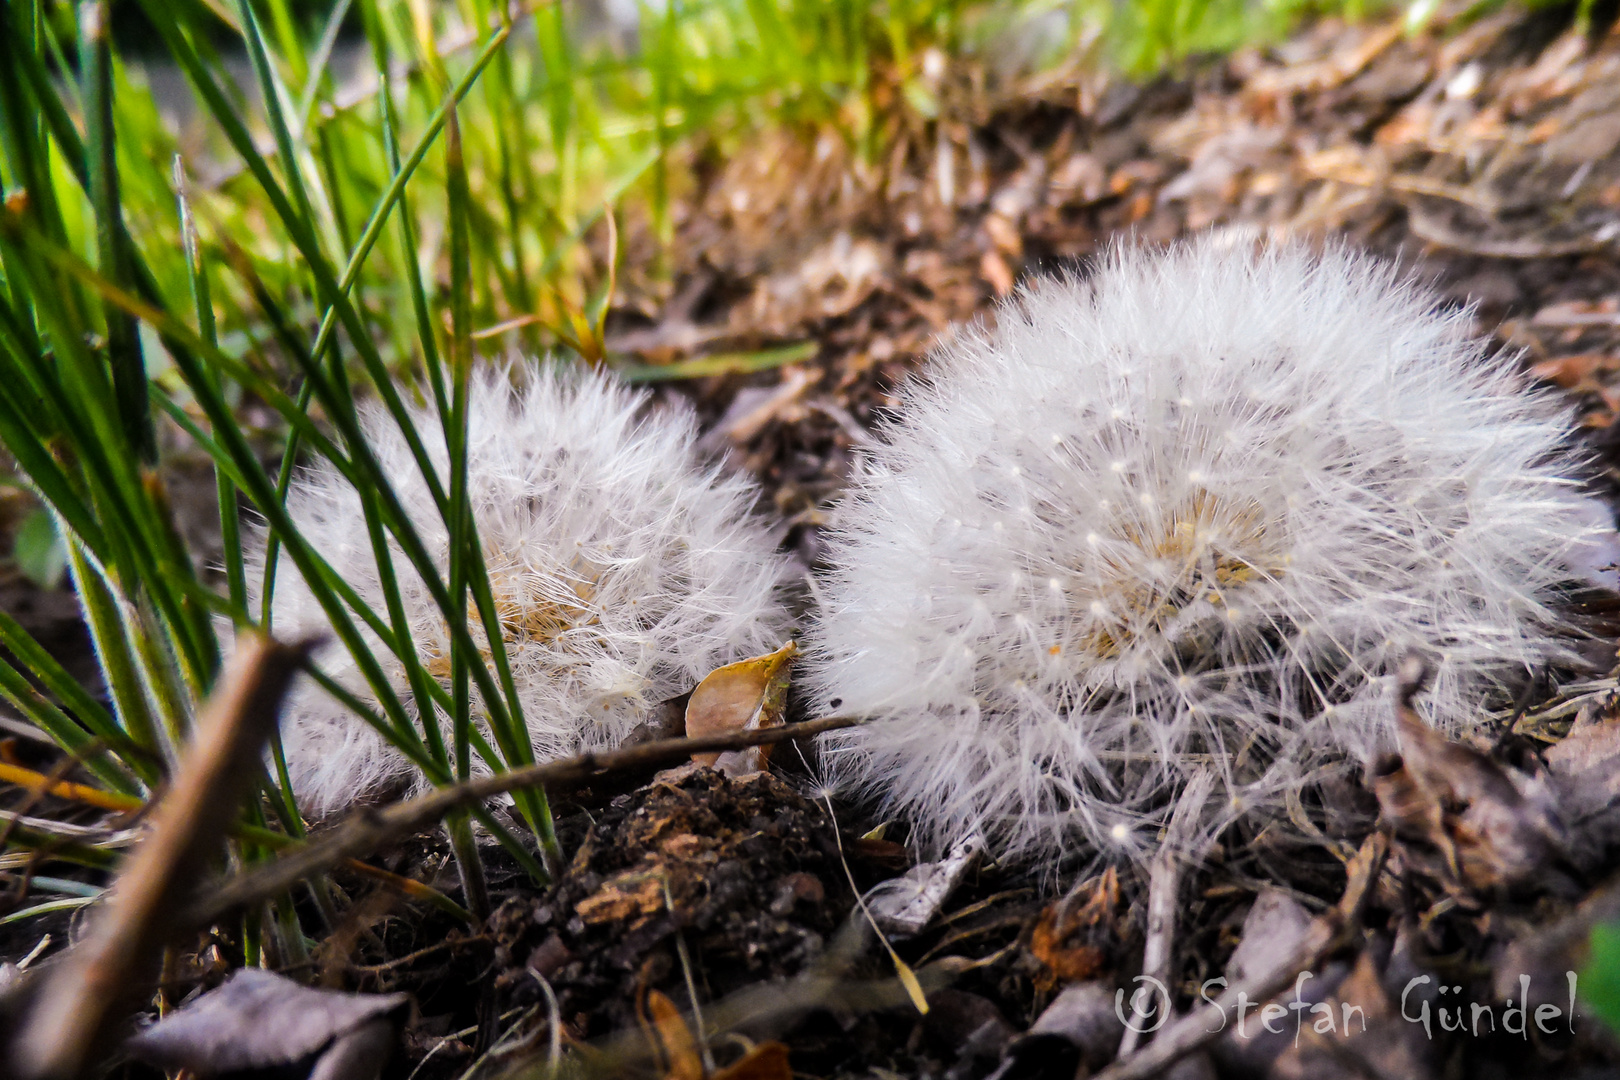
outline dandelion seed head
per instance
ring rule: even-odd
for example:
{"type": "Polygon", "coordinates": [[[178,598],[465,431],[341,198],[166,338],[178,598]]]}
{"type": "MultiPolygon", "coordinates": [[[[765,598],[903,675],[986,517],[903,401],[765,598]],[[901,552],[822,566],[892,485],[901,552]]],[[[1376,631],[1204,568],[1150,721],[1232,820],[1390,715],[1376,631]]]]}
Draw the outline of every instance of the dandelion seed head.
{"type": "Polygon", "coordinates": [[[1212,767],[1220,778],[1207,817],[1272,805],[1324,755],[1358,753],[1388,737],[1387,674],[1409,652],[1427,655],[1437,672],[1422,708],[1429,721],[1451,731],[1476,723],[1482,701],[1518,670],[1562,656],[1555,592],[1572,578],[1589,578],[1615,544],[1613,519],[1581,491],[1567,414],[1469,336],[1469,315],[1447,310],[1384,264],[1341,250],[1253,249],[1206,239],[1162,252],[1117,250],[1089,277],[1041,281],[1000,311],[995,329],[963,332],[934,357],[841,508],[808,655],[812,692],[875,722],[825,737],[830,778],[911,819],[924,848],[937,852],[976,829],[1004,859],[1053,860],[1064,852],[1121,850],[1120,818],[1159,826],[1194,770],[1212,767]],[[1015,529],[969,529],[933,545],[918,525],[956,518],[973,522],[1009,503],[1005,480],[1014,466],[1034,520],[1015,529]],[[1010,569],[1050,579],[1038,601],[1001,588],[1010,569]]]}
{"type": "MultiPolygon", "coordinates": [[[[646,397],[602,376],[545,366],[491,369],[473,376],[469,399],[468,488],[498,623],[534,752],[539,761],[618,744],[655,704],[686,691],[715,667],[780,645],[787,623],[777,592],[786,568],[762,526],[749,516],[756,493],[751,481],[702,464],[695,450],[695,422],[687,413],[649,410],[646,397]]],[[[323,816],[385,791],[420,788],[426,781],[379,733],[314,685],[300,685],[285,707],[281,730],[294,788],[305,811],[323,816]]],[[[325,462],[299,473],[288,495],[288,511],[309,543],[374,611],[387,618],[387,606],[358,493],[325,462]]],[[[367,440],[443,577],[448,573],[449,534],[398,426],[379,408],[362,416],[367,440]]],[[[450,688],[450,628],[428,589],[395,544],[391,557],[412,642],[428,677],[450,688]]],[[[272,625],[281,636],[331,631],[327,617],[289,558],[279,562],[272,625]]],[[[333,643],[316,657],[324,671],[374,709],[378,700],[346,649],[333,643]]],[[[448,460],[436,411],[419,407],[411,417],[442,480],[448,476],[448,460]]],[[[412,701],[403,664],[367,630],[363,635],[412,717],[428,703],[412,701]]],[[[468,629],[486,664],[491,653],[480,615],[469,605],[468,629]]],[[[449,740],[447,716],[433,705],[427,708],[449,740]]],[[[475,688],[473,717],[485,715],[475,688]]]]}

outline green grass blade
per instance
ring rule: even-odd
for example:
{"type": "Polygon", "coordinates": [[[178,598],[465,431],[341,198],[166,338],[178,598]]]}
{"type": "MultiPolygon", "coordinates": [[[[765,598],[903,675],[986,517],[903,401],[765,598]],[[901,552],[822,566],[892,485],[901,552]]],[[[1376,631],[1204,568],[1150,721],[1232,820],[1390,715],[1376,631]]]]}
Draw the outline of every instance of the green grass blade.
{"type": "MultiPolygon", "coordinates": [[[[0,643],[68,710],[75,714],[77,720],[91,735],[115,742],[128,738],[110,713],[97,701],[7,612],[0,610],[0,643]]],[[[141,778],[148,781],[156,779],[155,774],[141,778]]],[[[125,790],[125,794],[136,794],[134,790],[125,790]]]]}
{"type": "MultiPolygon", "coordinates": [[[[108,23],[110,17],[108,0],[93,0],[80,5],[80,65],[86,114],[86,155],[96,222],[97,251],[102,273],[121,286],[129,282],[116,157],[116,138],[113,121],[112,64],[108,23]]],[[[142,461],[156,461],[156,442],[146,392],[146,371],[135,320],[117,309],[103,308],[107,352],[119,413],[128,443],[142,461]]]]}
{"type": "Polygon", "coordinates": [[[257,17],[249,0],[237,0],[237,10],[248,55],[258,83],[266,118],[280,158],[285,182],[310,243],[314,245],[317,234],[317,223],[299,167],[299,157],[291,132],[286,123],[282,105],[284,87],[275,75],[265,48],[257,17]]]}
{"type": "MultiPolygon", "coordinates": [[[[173,165],[173,174],[183,249],[199,337],[210,346],[217,346],[218,342],[209,278],[187,192],[186,175],[182,159],[176,154],[173,165]]],[[[215,471],[216,497],[228,594],[233,605],[245,609],[247,603],[246,576],[240,524],[240,509],[236,486],[216,464],[215,471]]]]}
{"type": "Polygon", "coordinates": [[[299,130],[305,131],[309,129],[314,108],[344,21],[352,7],[353,0],[340,0],[333,7],[327,18],[306,77],[303,91],[300,96],[296,114],[299,130]]]}
{"type": "MultiPolygon", "coordinates": [[[[443,420],[449,468],[449,503],[445,518],[450,538],[449,573],[450,612],[466,611],[467,598],[466,561],[470,511],[467,488],[467,413],[472,361],[470,255],[468,213],[469,194],[459,125],[454,111],[450,112],[446,127],[446,170],[448,186],[451,285],[450,296],[451,332],[451,411],[443,420]]],[[[455,638],[451,647],[453,713],[452,728],[457,776],[463,780],[470,775],[470,668],[478,653],[469,651],[455,638]]]]}
{"type": "MultiPolygon", "coordinates": [[[[125,769],[111,753],[92,750],[95,738],[61,708],[40,693],[20,671],[7,661],[0,661],[0,694],[15,707],[32,723],[69,753],[82,754],[84,767],[118,793],[135,796],[142,794],[142,782],[125,769]]],[[[103,740],[105,744],[122,750],[128,742],[120,732],[115,739],[103,740]]],[[[139,755],[124,753],[124,762],[133,768],[140,759],[139,755]]]]}
{"type": "Polygon", "coordinates": [[[138,672],[138,665],[125,634],[125,623],[119,608],[119,601],[88,558],[82,544],[74,537],[68,540],[69,566],[91,638],[116,710],[119,728],[140,748],[172,765],[172,749],[161,737],[138,672]]]}

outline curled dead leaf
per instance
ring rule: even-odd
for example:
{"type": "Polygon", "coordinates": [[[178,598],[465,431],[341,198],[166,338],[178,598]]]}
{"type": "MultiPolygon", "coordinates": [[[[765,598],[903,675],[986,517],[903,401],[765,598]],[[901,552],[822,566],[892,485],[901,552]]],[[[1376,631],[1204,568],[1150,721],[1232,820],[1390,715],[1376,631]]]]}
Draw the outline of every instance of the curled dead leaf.
{"type": "MultiPolygon", "coordinates": [[[[686,712],[686,731],[688,738],[780,727],[785,709],[791,663],[798,653],[797,643],[790,641],[772,653],[720,667],[709,673],[692,693],[686,712]]],[[[763,770],[768,759],[769,747],[756,747],[738,751],[693,754],[693,760],[735,777],[763,770]]]]}
{"type": "Polygon", "coordinates": [[[688,1026],[673,1002],[661,992],[654,990],[647,995],[647,1007],[668,1065],[665,1075],[666,1080],[704,1080],[705,1070],[696,1043],[688,1026]]]}
{"type": "Polygon", "coordinates": [[[124,1047],[132,1057],[170,1071],[185,1070],[198,1076],[288,1070],[301,1061],[317,1060],[315,1071],[331,1080],[371,1080],[379,1074],[398,1039],[399,1027],[410,1007],[407,994],[355,994],[307,988],[286,977],[255,968],[238,969],[222,986],[195,999],[174,1013],[130,1038],[124,1047]]]}
{"type": "Polygon", "coordinates": [[[1551,791],[1541,778],[1524,774],[1465,744],[1453,741],[1424,723],[1404,702],[1399,709],[1400,756],[1389,756],[1375,765],[1370,781],[1384,817],[1403,840],[1431,849],[1438,857],[1424,860],[1421,852],[1409,848],[1407,854],[1423,864],[1454,894],[1485,893],[1524,886],[1566,848],[1566,831],[1551,791]]]}
{"type": "Polygon", "coordinates": [[[787,1047],[779,1042],[769,1041],[752,1046],[741,1059],[711,1073],[706,1070],[695,1038],[685,1019],[670,999],[659,991],[650,991],[646,998],[647,1011],[651,1013],[652,1027],[668,1064],[665,1080],[752,1080],[792,1080],[787,1047]]]}
{"type": "Polygon", "coordinates": [[[1045,908],[1032,929],[1029,946],[1030,952],[1045,968],[1038,981],[1045,987],[1081,982],[1098,976],[1109,963],[1108,945],[1119,940],[1127,929],[1129,917],[1116,871],[1111,867],[1064,899],[1045,908]]]}

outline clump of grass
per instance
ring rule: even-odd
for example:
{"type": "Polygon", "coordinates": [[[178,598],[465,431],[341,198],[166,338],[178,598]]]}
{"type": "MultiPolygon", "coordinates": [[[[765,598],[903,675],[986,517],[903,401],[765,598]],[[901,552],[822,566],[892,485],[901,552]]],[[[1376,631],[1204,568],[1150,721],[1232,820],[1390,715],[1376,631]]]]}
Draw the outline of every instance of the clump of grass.
{"type": "MultiPolygon", "coordinates": [[[[38,0],[6,6],[0,58],[0,176],[7,196],[0,237],[0,437],[52,519],[105,674],[109,701],[91,696],[11,618],[0,616],[0,637],[15,660],[0,666],[0,691],[114,794],[141,799],[160,786],[220,668],[222,624],[275,630],[277,567],[290,564],[345,660],[343,680],[317,668],[312,677],[432,784],[533,762],[536,750],[503,637],[503,609],[486,564],[467,471],[470,395],[479,356],[564,343],[597,360],[612,273],[580,243],[610,203],[629,197],[667,234],[675,147],[693,132],[759,123],[767,110],[790,120],[844,119],[878,59],[904,68],[913,50],[949,32],[966,5],[722,4],[645,10],[634,49],[583,42],[565,4],[516,9],[477,0],[437,7],[340,0],[311,24],[286,0],[215,5],[142,2],[140,8],[195,101],[197,118],[182,138],[109,38],[109,4],[51,5],[38,0]],[[306,459],[353,493],[356,536],[375,558],[375,588],[359,591],[286,508],[295,465],[306,459]],[[201,452],[214,464],[223,560],[217,578],[183,544],[171,513],[162,459],[177,447],[201,452]],[[407,579],[442,619],[444,679],[431,687],[389,673],[421,670],[400,586],[407,579]],[[361,417],[365,401],[392,426],[426,491],[404,492],[361,417]],[[333,52],[349,30],[359,30],[360,78],[342,83],[333,75],[333,52]],[[242,513],[265,521],[262,558],[243,550],[242,513]],[[246,60],[247,86],[230,74],[229,53],[246,60]],[[449,714],[449,738],[439,738],[435,708],[449,714]]],[[[482,811],[472,813],[538,879],[558,856],[544,796],[526,791],[516,803],[533,836],[526,841],[482,811]]],[[[245,824],[301,836],[304,820],[279,744],[245,824]]],[[[448,822],[473,912],[483,914],[480,862],[467,815],[448,822]]],[[[282,955],[299,956],[303,941],[284,901],[274,923],[282,955]]]]}

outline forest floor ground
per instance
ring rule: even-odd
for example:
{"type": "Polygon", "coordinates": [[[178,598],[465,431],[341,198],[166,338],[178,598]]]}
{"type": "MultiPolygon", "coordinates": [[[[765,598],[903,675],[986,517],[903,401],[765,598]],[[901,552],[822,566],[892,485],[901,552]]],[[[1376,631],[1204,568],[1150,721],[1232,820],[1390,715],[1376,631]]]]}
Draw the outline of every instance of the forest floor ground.
{"type": "MultiPolygon", "coordinates": [[[[968,73],[941,91],[944,124],[897,123],[882,160],[864,160],[838,135],[782,131],[707,167],[681,206],[670,274],[638,273],[652,240],[631,221],[609,347],[646,363],[809,342],[814,355],[765,372],[659,384],[698,407],[709,444],[761,479],[784,545],[811,567],[853,459],[931,348],[1033,275],[1076,272],[1118,238],[1159,244],[1208,229],[1239,229],[1259,239],[1346,243],[1400,261],[1574,404],[1598,493],[1620,499],[1620,31],[1574,28],[1570,14],[1511,8],[1445,30],[1406,35],[1398,19],[1311,25],[1277,47],[1248,49],[1145,84],[1067,69],[992,95],[968,73]]],[[[573,792],[558,809],[568,871],[540,895],[492,856],[497,915],[475,934],[351,880],[355,904],[314,955],[316,982],[351,990],[414,993],[399,1076],[495,1075],[546,1057],[553,1031],[609,1072],[683,1075],[679,1059],[654,1066],[648,1001],[656,991],[686,1011],[696,997],[722,1066],[762,1039],[782,1041],[794,1076],[1064,1077],[1109,1064],[1122,1036],[1112,994],[1141,970],[1146,878],[1104,868],[1066,880],[1056,897],[1024,873],[980,862],[923,932],[892,943],[931,995],[921,1015],[861,918],[854,895],[910,867],[901,823],[879,837],[862,809],[817,799],[793,748],[778,749],[778,773],[737,781],[691,770],[620,794],[573,792]],[[501,1016],[494,1053],[476,1034],[480,1004],[501,1016]],[[1067,1011],[1029,1030],[1067,986],[1067,1011]]],[[[1417,777],[1414,808],[1360,896],[1351,933],[1318,957],[1308,1002],[1360,1009],[1356,1037],[1312,1030],[1319,1013],[1288,1012],[1284,1035],[1239,1040],[1228,1032],[1178,1066],[1177,1076],[1486,1077],[1617,1075],[1620,1049],[1593,1017],[1504,1031],[1502,1001],[1530,975],[1534,1002],[1563,1004],[1589,927],[1620,912],[1620,833],[1604,811],[1620,788],[1613,636],[1592,641],[1590,670],[1544,678],[1469,756],[1407,762],[1395,777],[1350,772],[1300,807],[1309,829],[1249,829],[1185,875],[1170,970],[1177,1009],[1192,1009],[1206,980],[1264,966],[1263,944],[1298,941],[1310,919],[1332,913],[1379,834],[1379,786],[1417,777]],[[1480,819],[1530,828],[1521,778],[1542,778],[1581,816],[1574,850],[1513,858],[1480,819]],[[1491,1031],[1446,1029],[1440,1012],[1463,1002],[1493,1008],[1491,1031]]],[[[7,581],[0,603],[64,655],[91,664],[71,597],[7,581]]],[[[381,857],[380,866],[450,886],[443,845],[428,836],[381,857]]],[[[63,920],[4,929],[0,953],[13,958],[63,920]]]]}

